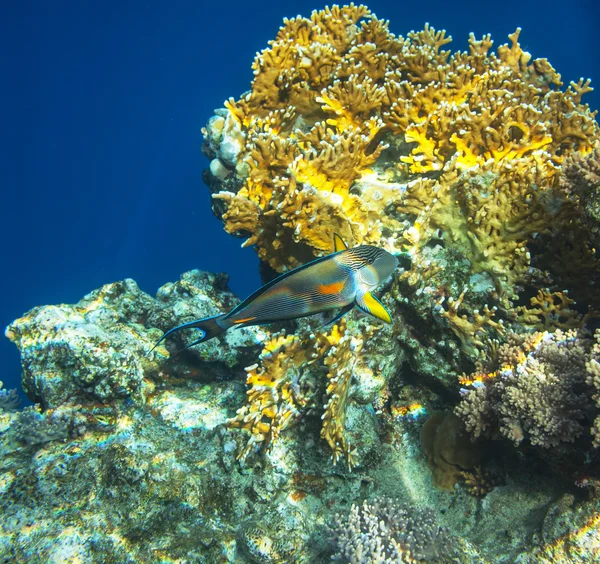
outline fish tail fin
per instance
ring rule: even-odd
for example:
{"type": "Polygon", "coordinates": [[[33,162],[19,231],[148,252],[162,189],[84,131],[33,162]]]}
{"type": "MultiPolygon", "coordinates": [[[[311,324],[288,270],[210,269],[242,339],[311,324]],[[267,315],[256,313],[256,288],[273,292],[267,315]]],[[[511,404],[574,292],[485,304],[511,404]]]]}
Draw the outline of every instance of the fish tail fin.
{"type": "Polygon", "coordinates": [[[201,337],[186,346],[181,350],[186,350],[186,349],[213,338],[225,332],[231,327],[230,323],[222,321],[225,315],[219,315],[210,317],[182,324],[171,329],[164,334],[155,344],[150,352],[152,352],[163,340],[181,329],[194,328],[200,329],[203,333],[201,337]]]}

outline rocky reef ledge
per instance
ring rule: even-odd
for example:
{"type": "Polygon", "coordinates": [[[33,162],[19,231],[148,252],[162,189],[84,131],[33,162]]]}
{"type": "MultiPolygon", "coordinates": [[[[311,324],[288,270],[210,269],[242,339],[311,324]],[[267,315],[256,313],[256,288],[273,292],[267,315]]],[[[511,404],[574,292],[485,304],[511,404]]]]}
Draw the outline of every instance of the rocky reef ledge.
{"type": "MultiPolygon", "coordinates": [[[[227,277],[193,270],[159,289],[156,299],[142,292],[132,279],[110,284],[90,293],[75,305],[38,306],[7,327],[6,335],[20,350],[23,369],[22,388],[36,405],[19,410],[15,394],[0,389],[0,561],[33,563],[224,562],[351,562],[592,562],[599,549],[597,488],[582,479],[578,487],[525,451],[516,452],[500,441],[485,445],[472,443],[450,411],[427,419],[423,406],[383,408],[381,399],[386,383],[386,359],[395,352],[383,329],[368,342],[377,344],[376,371],[355,363],[343,419],[344,441],[352,445],[355,465],[333,464],[327,438],[321,429],[321,412],[333,356],[318,362],[296,356],[294,345],[288,343],[289,388],[271,390],[283,402],[286,391],[308,399],[300,414],[291,414],[286,425],[264,424],[265,435],[286,429],[284,434],[247,441],[249,413],[242,408],[256,388],[258,354],[264,368],[278,358],[275,348],[269,358],[268,347],[289,339],[281,327],[277,335],[246,327],[177,355],[188,335],[178,337],[150,352],[162,332],[175,324],[229,310],[237,301],[227,288],[227,277]],[[247,393],[246,378],[254,384],[247,393]]],[[[406,382],[394,385],[395,398],[422,396],[430,409],[444,407],[443,390],[428,392],[406,382]]],[[[328,336],[345,353],[343,331],[356,335],[364,320],[352,316],[347,327],[335,327],[328,336]]],[[[308,321],[291,330],[317,332],[308,321]]]]}

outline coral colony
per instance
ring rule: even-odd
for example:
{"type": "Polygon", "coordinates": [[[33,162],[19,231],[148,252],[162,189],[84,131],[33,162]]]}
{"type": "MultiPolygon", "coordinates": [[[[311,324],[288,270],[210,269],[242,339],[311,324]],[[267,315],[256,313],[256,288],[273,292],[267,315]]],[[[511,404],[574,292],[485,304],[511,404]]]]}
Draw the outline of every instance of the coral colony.
{"type": "Polygon", "coordinates": [[[203,130],[209,167],[203,176],[212,194],[212,206],[227,231],[255,248],[263,264],[280,274],[331,252],[334,232],[350,245],[373,244],[398,256],[401,266],[378,294],[395,323],[388,326],[354,311],[329,327],[320,316],[262,327],[244,327],[175,355],[198,335],[185,329],[149,352],[164,332],[175,325],[231,310],[240,301],[227,290],[227,276],[193,271],[162,287],[153,299],[129,279],[101,287],[76,304],[37,307],[9,325],[5,334],[21,351],[23,389],[36,405],[19,410],[16,392],[0,390],[0,557],[6,562],[257,562],[463,562],[580,563],[600,560],[600,331],[593,335],[600,316],[600,130],[593,111],[581,100],[592,87],[583,79],[566,87],[547,59],[535,59],[520,47],[520,28],[494,51],[491,36],[470,37],[468,52],[450,51],[451,37],[430,27],[398,37],[365,7],[350,4],[288,19],[253,63],[254,77],[249,91],[224,103],[203,130]]]}

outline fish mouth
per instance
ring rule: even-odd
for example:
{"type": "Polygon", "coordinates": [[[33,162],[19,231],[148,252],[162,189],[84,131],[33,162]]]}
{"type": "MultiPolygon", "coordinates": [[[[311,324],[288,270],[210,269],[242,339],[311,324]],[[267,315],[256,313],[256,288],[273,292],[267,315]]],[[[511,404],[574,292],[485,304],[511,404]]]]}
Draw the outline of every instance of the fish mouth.
{"type": "Polygon", "coordinates": [[[395,270],[399,268],[403,271],[410,270],[412,267],[412,259],[411,255],[407,252],[400,252],[392,255],[397,259],[397,264],[395,270]]]}

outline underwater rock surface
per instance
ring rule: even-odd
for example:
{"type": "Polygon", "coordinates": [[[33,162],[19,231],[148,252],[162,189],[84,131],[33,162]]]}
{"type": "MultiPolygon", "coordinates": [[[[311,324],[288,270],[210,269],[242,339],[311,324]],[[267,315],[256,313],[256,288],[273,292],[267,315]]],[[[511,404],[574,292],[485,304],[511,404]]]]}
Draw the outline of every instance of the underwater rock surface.
{"type": "MultiPolygon", "coordinates": [[[[511,455],[489,459],[485,470],[499,478],[484,498],[471,495],[469,484],[460,482],[451,491],[438,489],[419,442],[424,410],[395,408],[393,417],[372,411],[374,385],[370,371],[356,372],[355,399],[345,415],[349,441],[356,445],[358,465],[350,472],[343,463],[333,466],[327,443],[320,438],[320,418],[313,407],[263,453],[252,450],[244,461],[235,460],[244,444],[241,432],[227,425],[245,401],[242,364],[250,347],[255,349],[260,332],[246,329],[232,333],[232,341],[214,340],[224,350],[211,365],[202,354],[183,354],[170,359],[166,350],[147,354],[160,332],[152,324],[175,324],[236,301],[225,289],[225,277],[194,271],[159,290],[157,300],[143,293],[131,279],[106,286],[89,294],[77,304],[36,308],[8,327],[7,334],[21,349],[27,391],[45,407],[17,411],[14,402],[4,401],[0,407],[1,454],[0,473],[0,558],[8,562],[56,563],[69,562],[328,562],[334,554],[342,562],[347,554],[375,554],[372,544],[362,546],[350,527],[361,527],[353,515],[367,498],[404,516],[406,524],[395,523],[394,545],[401,548],[402,559],[357,561],[422,562],[536,562],[577,549],[582,556],[570,562],[585,562],[600,545],[594,522],[598,502],[577,492],[559,476],[529,467],[529,461],[511,455]],[[127,346],[130,357],[125,369],[118,351],[127,346]],[[202,311],[201,305],[210,297],[210,307],[202,311]],[[440,539],[445,547],[430,545],[440,539]]],[[[386,364],[388,353],[379,340],[379,347],[368,350],[371,362],[386,364]]],[[[349,319],[346,331],[362,326],[364,319],[349,319]]],[[[324,380],[323,369],[316,369],[312,377],[324,380]]]]}

